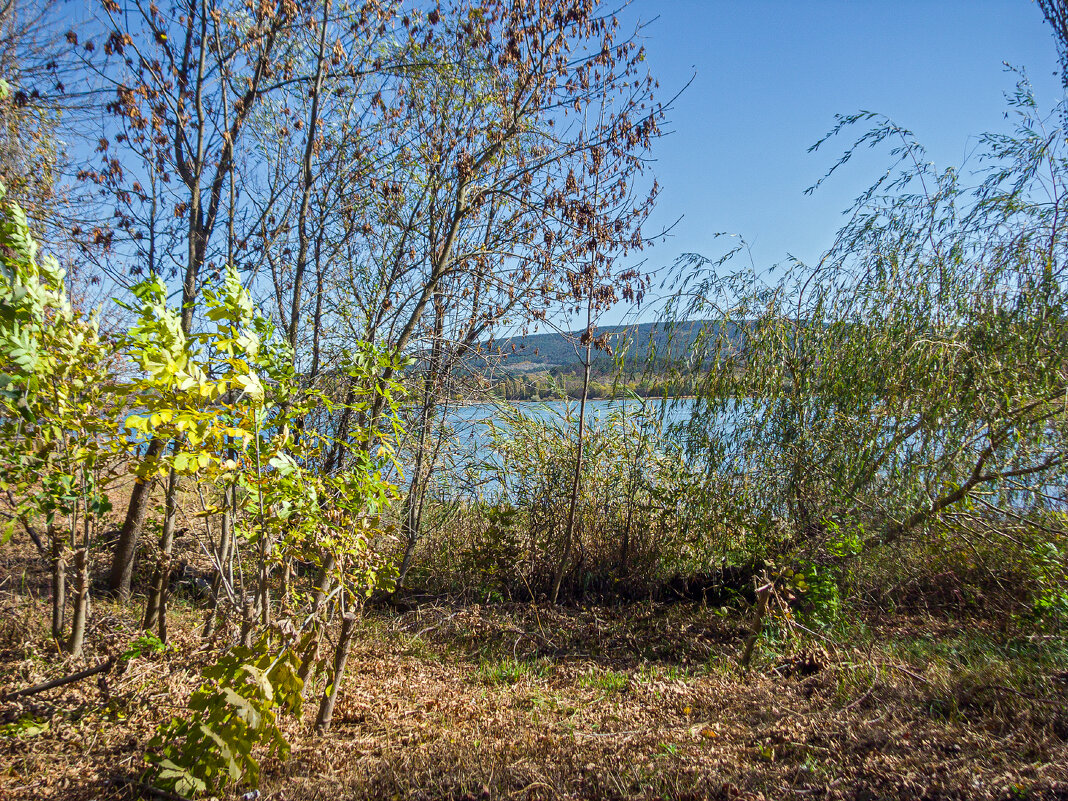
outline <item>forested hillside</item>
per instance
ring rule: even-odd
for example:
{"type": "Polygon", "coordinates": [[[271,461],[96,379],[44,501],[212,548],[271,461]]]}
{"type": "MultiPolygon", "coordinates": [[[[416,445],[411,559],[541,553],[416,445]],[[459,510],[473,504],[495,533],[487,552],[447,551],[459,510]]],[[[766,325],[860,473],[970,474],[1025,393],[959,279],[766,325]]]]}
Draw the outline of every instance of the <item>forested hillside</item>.
{"type": "MultiPolygon", "coordinates": [[[[674,323],[656,322],[614,326],[594,326],[590,331],[596,346],[598,359],[627,365],[632,368],[636,365],[660,367],[687,360],[699,337],[718,336],[718,327],[714,321],[697,320],[674,323]]],[[[511,336],[483,343],[480,349],[486,363],[498,363],[502,369],[512,372],[528,372],[556,367],[573,367],[581,362],[583,330],[567,332],[541,333],[511,336]]],[[[735,330],[735,322],[724,325],[725,336],[732,342],[739,342],[740,336],[735,330]]]]}

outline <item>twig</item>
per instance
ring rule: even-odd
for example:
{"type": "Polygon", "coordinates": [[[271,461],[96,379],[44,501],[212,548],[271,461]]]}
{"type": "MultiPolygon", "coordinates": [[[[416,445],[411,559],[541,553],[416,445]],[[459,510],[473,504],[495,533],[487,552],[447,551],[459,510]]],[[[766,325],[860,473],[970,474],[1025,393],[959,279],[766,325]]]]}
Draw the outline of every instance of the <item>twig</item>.
{"type": "Polygon", "coordinates": [[[998,684],[991,684],[982,686],[976,690],[976,694],[986,691],[1000,691],[1010,693],[1035,703],[1047,704],[1057,708],[1063,708],[1062,702],[1052,699],[1039,697],[1028,694],[1007,686],[998,684]]]}
{"type": "Polygon", "coordinates": [[[792,617],[787,619],[790,626],[797,628],[812,636],[825,641],[837,650],[841,648],[841,644],[829,637],[813,630],[800,623],[792,617]]]}
{"type": "Polygon", "coordinates": [[[520,640],[523,637],[528,637],[534,640],[539,640],[547,647],[555,647],[555,644],[538,632],[529,631],[518,628],[519,627],[508,626],[503,630],[520,635],[520,640]]]}
{"type": "Polygon", "coordinates": [[[633,736],[641,733],[640,729],[631,731],[609,732],[588,732],[578,731],[572,732],[573,736],[603,737],[624,736],[633,736]]]}
{"type": "Polygon", "coordinates": [[[110,670],[115,662],[114,658],[110,658],[103,663],[76,673],[16,691],[5,694],[0,700],[5,702],[21,697],[33,695],[50,689],[68,684],[110,670]]]}
{"type": "Polygon", "coordinates": [[[413,640],[420,637],[429,632],[437,629],[453,619],[461,613],[458,611],[441,619],[435,624],[433,624],[422,629],[413,635],[412,636],[413,640]]]}
{"type": "Polygon", "coordinates": [[[895,663],[887,663],[891,667],[920,682],[930,685],[931,683],[929,680],[895,663]]]}
{"type": "Polygon", "coordinates": [[[518,790],[516,790],[508,794],[509,798],[514,796],[523,794],[535,788],[542,788],[550,790],[558,799],[560,797],[559,793],[549,784],[540,781],[536,781],[518,790]]]}
{"type": "Polygon", "coordinates": [[[847,706],[842,709],[841,712],[847,712],[860,705],[864,700],[870,696],[874,687],[874,684],[858,698],[847,706]]]}

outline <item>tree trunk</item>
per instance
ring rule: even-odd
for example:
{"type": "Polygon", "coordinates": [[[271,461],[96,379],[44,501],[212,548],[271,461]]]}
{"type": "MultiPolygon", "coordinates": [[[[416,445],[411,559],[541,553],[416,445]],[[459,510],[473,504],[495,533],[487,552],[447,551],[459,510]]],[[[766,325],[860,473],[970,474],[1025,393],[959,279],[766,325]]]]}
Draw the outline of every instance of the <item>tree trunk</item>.
{"type": "Polygon", "coordinates": [[[88,612],[89,596],[88,561],[86,548],[80,548],[74,554],[74,564],[76,575],[76,593],[72,619],[72,627],[71,634],[67,647],[68,652],[74,657],[80,657],[82,653],[88,612]]]}
{"type": "Polygon", "coordinates": [[[267,551],[266,534],[261,531],[260,540],[260,549],[258,571],[258,580],[256,594],[256,613],[262,627],[266,629],[270,622],[270,602],[269,581],[270,573],[267,558],[267,551]]]}
{"type": "Polygon", "coordinates": [[[172,469],[169,474],[165,500],[165,514],[160,542],[160,555],[145,613],[143,624],[143,629],[150,631],[158,625],[160,639],[166,643],[166,601],[170,572],[170,559],[173,542],[176,512],[176,494],[178,486],[177,475],[172,469]]]}
{"type": "Polygon", "coordinates": [[[586,345],[583,384],[580,406],[577,436],[577,449],[575,469],[569,504],[568,516],[561,555],[554,577],[551,593],[551,603],[557,604],[559,592],[570,558],[573,540],[576,514],[581,486],[581,477],[584,455],[585,414],[590,380],[593,333],[592,325],[593,319],[593,290],[591,286],[587,307],[587,324],[585,333],[586,345]]]}
{"type": "Polygon", "coordinates": [[[312,671],[319,655],[320,641],[320,636],[314,636],[303,653],[301,662],[297,675],[302,683],[301,697],[306,697],[308,689],[308,684],[312,671]]]}
{"type": "Polygon", "coordinates": [[[349,612],[345,615],[342,622],[341,632],[335,653],[335,662],[332,680],[321,701],[316,723],[317,731],[324,732],[329,729],[339,688],[344,676],[345,667],[352,640],[357,619],[357,614],[349,612]]]}
{"type": "Polygon", "coordinates": [[[402,527],[401,536],[405,544],[405,548],[395,584],[391,595],[396,596],[399,592],[410,568],[415,548],[417,544],[421,526],[422,496],[426,484],[423,480],[426,444],[426,438],[432,406],[431,392],[429,388],[425,392],[420,424],[420,428],[411,480],[402,505],[402,527]]]}
{"type": "Polygon", "coordinates": [[[332,572],[336,565],[336,559],[332,553],[325,553],[323,557],[323,561],[316,587],[315,594],[313,598],[312,613],[317,612],[321,606],[329,592],[332,584],[332,572]]]}
{"type": "Polygon", "coordinates": [[[754,618],[750,634],[746,641],[743,653],[740,659],[740,665],[743,670],[747,670],[750,664],[753,652],[763,626],[763,622],[767,607],[772,585],[770,581],[757,589],[757,601],[755,605],[754,618]]]}
{"type": "Polygon", "coordinates": [[[418,442],[409,490],[405,498],[402,531],[405,543],[405,550],[392,595],[396,596],[402,586],[410,567],[420,531],[424,497],[434,465],[433,458],[427,459],[427,441],[436,404],[435,393],[443,372],[444,305],[441,293],[435,292],[432,301],[435,313],[433,342],[427,372],[423,386],[423,395],[418,442]]]}
{"type": "MultiPolygon", "coordinates": [[[[122,601],[129,600],[133,570],[138,539],[147,513],[153,483],[151,479],[145,480],[138,478],[133,487],[124,522],[114,549],[109,578],[109,591],[122,601]]],[[[161,440],[154,438],[149,443],[145,456],[146,460],[156,459],[165,444],[161,440]]]]}
{"type": "Polygon", "coordinates": [[[230,550],[232,546],[232,519],[231,514],[233,495],[233,490],[231,486],[225,486],[223,496],[223,511],[220,526],[220,533],[218,545],[216,551],[216,565],[210,587],[212,602],[212,609],[205,619],[205,623],[201,635],[204,640],[211,637],[219,614],[220,600],[220,592],[227,578],[226,573],[230,550]]]}
{"type": "Polygon", "coordinates": [[[252,634],[254,627],[255,610],[252,601],[245,600],[242,610],[241,641],[241,646],[245,648],[250,648],[252,643],[252,634]]]}
{"type": "Polygon", "coordinates": [[[65,619],[66,591],[66,563],[63,551],[63,540],[50,524],[49,529],[49,536],[51,541],[52,583],[52,637],[58,643],[62,643],[65,619]]]}
{"type": "Polygon", "coordinates": [[[423,468],[423,434],[421,430],[416,459],[408,491],[403,501],[401,517],[401,536],[405,546],[401,563],[391,596],[397,596],[401,589],[411,565],[421,526],[421,507],[420,498],[423,491],[423,484],[420,479],[423,468]]]}
{"type": "Polygon", "coordinates": [[[356,379],[350,376],[348,380],[348,388],[341,417],[335,434],[333,446],[330,451],[324,467],[324,473],[329,474],[340,471],[343,466],[348,434],[351,423],[352,410],[356,397],[355,387],[356,379]]]}
{"type": "Polygon", "coordinates": [[[284,614],[289,607],[293,572],[293,561],[291,556],[287,556],[283,558],[282,571],[282,585],[280,589],[280,614],[284,614]]]}

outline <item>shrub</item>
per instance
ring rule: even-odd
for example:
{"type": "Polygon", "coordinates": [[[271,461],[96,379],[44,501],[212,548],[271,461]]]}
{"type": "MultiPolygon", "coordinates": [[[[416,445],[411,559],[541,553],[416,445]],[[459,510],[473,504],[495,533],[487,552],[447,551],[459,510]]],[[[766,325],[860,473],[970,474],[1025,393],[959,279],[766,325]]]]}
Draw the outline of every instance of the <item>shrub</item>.
{"type": "Polygon", "coordinates": [[[834,246],[815,268],[796,262],[774,283],[749,270],[724,276],[721,263],[693,257],[696,270],[673,312],[675,317],[715,318],[691,354],[688,371],[704,377],[685,439],[689,455],[731,490],[715,494],[724,516],[744,521],[747,527],[785,534],[773,550],[818,564],[833,558],[838,526],[860,533],[858,553],[905,539],[925,539],[956,551],[966,544],[952,534],[968,516],[1030,521],[1064,505],[1068,461],[1068,288],[1059,258],[1068,242],[1064,222],[1068,162],[1061,151],[1065,137],[1046,128],[1062,119],[1061,110],[1041,119],[1024,84],[1011,106],[1020,121],[1015,137],[988,136],[979,186],[965,187],[957,170],[936,171],[909,132],[870,113],[841,120],[836,132],[863,121],[876,124],[854,146],[893,142],[901,173],[891,172],[862,197],[834,246]]]}

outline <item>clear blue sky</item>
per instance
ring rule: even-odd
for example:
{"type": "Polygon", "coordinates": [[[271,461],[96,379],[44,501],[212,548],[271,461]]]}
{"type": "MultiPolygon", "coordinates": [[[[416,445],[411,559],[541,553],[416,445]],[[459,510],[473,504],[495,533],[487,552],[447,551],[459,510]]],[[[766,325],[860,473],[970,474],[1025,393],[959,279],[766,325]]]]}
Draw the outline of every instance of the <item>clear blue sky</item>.
{"type": "MultiPolygon", "coordinates": [[[[890,165],[885,151],[856,161],[811,196],[802,194],[834,161],[849,141],[811,155],[805,151],[832,126],[835,114],[867,110],[883,113],[914,132],[937,166],[960,166],[983,131],[1006,130],[1004,94],[1014,88],[1016,78],[1005,70],[1004,61],[1026,69],[1041,106],[1049,108],[1061,94],[1054,41],[1036,4],[1026,0],[634,0],[625,18],[657,19],[645,30],[649,69],[660,81],[663,98],[696,76],[671,113],[670,135],[657,143],[655,172],[663,188],[655,219],[661,225],[683,215],[670,240],[648,251],[650,267],[669,264],[682,252],[715,253],[721,248],[711,237],[717,231],[741,234],[751,244],[755,264],[763,269],[792,255],[813,262],[831,242],[852,199],[890,165]]],[[[622,310],[616,309],[601,321],[616,322],[622,310]]]]}

